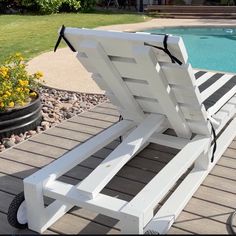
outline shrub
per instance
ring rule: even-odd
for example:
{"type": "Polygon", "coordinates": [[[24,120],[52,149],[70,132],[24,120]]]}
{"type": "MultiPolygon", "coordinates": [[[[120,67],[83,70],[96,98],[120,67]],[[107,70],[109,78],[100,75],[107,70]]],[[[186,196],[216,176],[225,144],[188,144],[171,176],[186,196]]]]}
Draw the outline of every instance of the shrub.
{"type": "Polygon", "coordinates": [[[57,13],[58,12],[60,7],[62,4],[62,0],[35,0],[35,1],[39,8],[40,12],[40,13],[45,14],[57,13]]]}
{"type": "Polygon", "coordinates": [[[33,1],[27,0],[25,1],[33,2],[35,1],[40,13],[45,14],[57,13],[60,10],[73,11],[78,11],[80,7],[80,0],[35,0],[33,1]]]}
{"type": "Polygon", "coordinates": [[[93,9],[94,8],[96,4],[96,0],[80,0],[81,10],[82,11],[89,11],[93,9]]]}
{"type": "Polygon", "coordinates": [[[11,109],[15,107],[19,107],[23,106],[33,100],[37,95],[36,91],[37,91],[40,85],[39,81],[43,75],[42,72],[37,72],[31,75],[28,74],[26,70],[26,64],[21,54],[17,53],[10,57],[4,64],[0,66],[0,112],[11,109]]]}
{"type": "Polygon", "coordinates": [[[39,6],[36,1],[37,0],[21,0],[21,3],[22,7],[26,8],[28,11],[35,11],[35,12],[40,10],[39,7],[39,6]]]}
{"type": "Polygon", "coordinates": [[[63,1],[60,7],[60,11],[70,12],[71,11],[77,11],[79,10],[81,6],[80,4],[80,0],[63,0],[63,1]]]}
{"type": "Polygon", "coordinates": [[[11,9],[17,10],[21,8],[22,4],[21,5],[21,0],[0,0],[0,12],[3,13],[4,13],[10,10],[10,9],[13,10],[11,9]]]}
{"type": "MultiPolygon", "coordinates": [[[[78,11],[80,8],[80,0],[0,0],[0,11],[1,13],[5,13],[10,10],[14,13],[14,10],[20,11],[24,10],[38,12],[42,14],[50,14],[59,12],[59,10],[74,11],[78,11]]],[[[87,4],[84,5],[87,6],[87,4]]]]}

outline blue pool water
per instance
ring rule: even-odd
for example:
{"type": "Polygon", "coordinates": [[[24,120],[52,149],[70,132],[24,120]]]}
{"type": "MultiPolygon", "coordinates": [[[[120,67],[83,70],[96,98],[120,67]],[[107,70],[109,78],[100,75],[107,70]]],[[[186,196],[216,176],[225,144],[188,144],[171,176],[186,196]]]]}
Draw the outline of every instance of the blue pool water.
{"type": "Polygon", "coordinates": [[[192,65],[193,68],[197,68],[236,73],[236,28],[220,28],[212,27],[214,28],[202,27],[193,27],[191,28],[181,27],[179,28],[166,28],[158,29],[146,30],[146,32],[161,34],[168,34],[177,35],[182,37],[186,47],[189,57],[189,61],[192,65]]]}

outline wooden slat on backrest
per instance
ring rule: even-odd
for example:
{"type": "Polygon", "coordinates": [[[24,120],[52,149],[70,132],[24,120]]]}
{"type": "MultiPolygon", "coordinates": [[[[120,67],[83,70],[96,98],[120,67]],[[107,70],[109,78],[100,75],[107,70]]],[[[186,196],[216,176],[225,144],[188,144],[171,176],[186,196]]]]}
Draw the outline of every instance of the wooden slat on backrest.
{"type": "MultiPolygon", "coordinates": [[[[103,49],[102,45],[98,42],[94,40],[93,41],[89,40],[84,40],[78,45],[78,50],[84,52],[90,63],[87,63],[93,65],[95,69],[92,72],[99,75],[98,77],[103,78],[107,87],[109,87],[125,111],[125,117],[134,121],[139,122],[143,120],[145,116],[142,110],[133,97],[130,93],[127,87],[124,83],[119,73],[115,67],[114,67],[105,51],[103,49]]],[[[86,65],[85,61],[83,64],[86,65]]],[[[91,68],[90,66],[89,64],[89,68],[91,68]]]]}
{"type": "Polygon", "coordinates": [[[202,99],[198,88],[196,80],[194,76],[194,72],[190,64],[188,63],[180,66],[176,64],[162,63],[162,68],[163,72],[171,87],[174,93],[182,111],[183,111],[185,117],[191,129],[194,133],[203,134],[210,134],[210,130],[207,124],[207,113],[202,103],[202,99]]]}
{"type": "Polygon", "coordinates": [[[112,102],[119,107],[123,116],[137,121],[137,117],[142,120],[142,111],[145,113],[157,113],[166,115],[172,127],[180,137],[191,137],[191,132],[203,134],[210,133],[207,131],[202,132],[203,129],[207,130],[206,113],[202,106],[198,96],[199,91],[196,86],[191,66],[187,62],[187,54],[182,39],[179,37],[172,36],[168,38],[168,48],[170,52],[183,62],[182,66],[172,64],[168,55],[164,52],[144,44],[146,43],[160,47],[163,47],[163,35],[152,35],[148,34],[115,32],[81,29],[67,28],[65,32],[66,37],[79,52],[78,57],[82,63],[89,71],[93,73],[93,77],[100,87],[108,91],[107,95],[111,98],[112,102]]]}
{"type": "MultiPolygon", "coordinates": [[[[104,49],[109,56],[121,57],[128,58],[133,58],[133,51],[131,45],[142,45],[146,42],[156,46],[163,47],[163,43],[164,35],[152,35],[148,33],[131,33],[111,31],[97,30],[74,28],[67,27],[65,30],[65,35],[66,37],[74,47],[76,49],[78,49],[78,46],[81,41],[90,39],[91,40],[95,40],[101,43],[101,45],[105,45],[104,49]]],[[[172,53],[180,60],[184,63],[186,63],[188,58],[187,53],[181,38],[177,36],[172,36],[168,38],[168,50],[172,53]],[[180,47],[183,47],[182,51],[180,51],[180,47]]],[[[169,62],[170,60],[166,53],[159,51],[158,56],[157,54],[158,61],[163,62],[169,62]]]]}

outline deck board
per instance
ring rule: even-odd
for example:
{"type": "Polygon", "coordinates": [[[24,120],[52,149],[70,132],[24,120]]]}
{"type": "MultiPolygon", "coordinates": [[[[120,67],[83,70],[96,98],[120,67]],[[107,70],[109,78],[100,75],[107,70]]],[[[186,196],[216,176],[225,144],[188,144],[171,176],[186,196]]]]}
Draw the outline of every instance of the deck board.
{"type": "MultiPolygon", "coordinates": [[[[19,144],[12,148],[0,153],[0,234],[7,233],[13,233],[21,234],[33,233],[29,230],[19,231],[8,225],[6,215],[9,204],[15,195],[23,190],[23,186],[22,179],[56,159],[71,149],[87,140],[119,120],[119,114],[115,107],[110,103],[103,103],[90,111],[82,113],[40,134],[33,137],[29,140],[19,144]]],[[[199,188],[171,228],[168,234],[197,234],[206,233],[213,234],[217,233],[224,234],[229,234],[228,225],[228,218],[236,206],[236,179],[235,175],[236,165],[236,141],[233,141],[220,160],[199,188]]],[[[167,148],[160,145],[151,144],[126,164],[109,183],[103,190],[102,193],[112,196],[116,196],[121,199],[130,200],[171,160],[178,151],[173,148],[167,148]]],[[[56,233],[63,234],[86,234],[88,233],[115,234],[119,233],[119,221],[78,207],[75,207],[48,229],[45,233],[52,234],[56,233]]],[[[86,160],[68,172],[60,179],[68,183],[75,184],[83,179],[119,144],[119,140],[115,140],[86,160]]]]}

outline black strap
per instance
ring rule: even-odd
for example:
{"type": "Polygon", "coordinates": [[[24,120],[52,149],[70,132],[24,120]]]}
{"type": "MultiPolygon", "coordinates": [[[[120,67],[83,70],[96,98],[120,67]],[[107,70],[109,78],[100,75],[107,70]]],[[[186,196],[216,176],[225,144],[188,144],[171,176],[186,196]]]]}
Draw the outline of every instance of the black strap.
{"type": "Polygon", "coordinates": [[[214,160],[214,156],[217,146],[217,138],[215,130],[212,124],[209,119],[208,120],[210,124],[212,129],[213,139],[213,144],[214,142],[213,147],[211,161],[212,163],[214,160]]]}
{"type": "Polygon", "coordinates": [[[163,46],[165,47],[161,48],[163,47],[157,47],[159,46],[152,45],[148,43],[144,42],[144,45],[150,46],[161,50],[165,52],[170,58],[173,64],[174,63],[179,63],[177,64],[182,65],[182,63],[179,59],[172,55],[168,49],[167,40],[168,39],[168,35],[166,34],[164,35],[163,46]]]}
{"type": "MultiPolygon", "coordinates": [[[[119,117],[119,123],[122,119],[123,121],[123,118],[121,114],[119,117]]],[[[122,141],[122,136],[120,136],[119,138],[120,140],[120,144],[122,141]]]]}
{"type": "Polygon", "coordinates": [[[63,38],[66,43],[70,48],[73,52],[77,52],[76,51],[69,41],[67,39],[64,34],[65,28],[65,27],[66,26],[62,25],[59,35],[58,39],[54,48],[54,51],[55,53],[60,43],[62,38],[63,38]]]}

